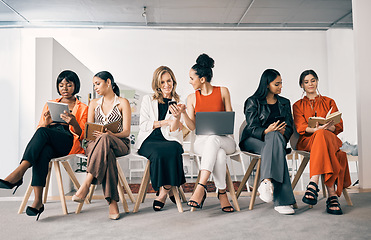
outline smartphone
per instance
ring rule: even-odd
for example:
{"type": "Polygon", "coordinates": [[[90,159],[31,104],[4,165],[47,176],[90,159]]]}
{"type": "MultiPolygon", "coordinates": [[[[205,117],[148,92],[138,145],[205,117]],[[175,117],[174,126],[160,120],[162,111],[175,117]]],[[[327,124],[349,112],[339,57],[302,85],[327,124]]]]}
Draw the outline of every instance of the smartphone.
{"type": "MultiPolygon", "coordinates": [[[[177,105],[177,102],[175,101],[169,101],[168,103],[169,107],[171,105],[177,105]]],[[[169,114],[171,114],[170,110],[169,109],[169,114]]]]}
{"type": "Polygon", "coordinates": [[[276,123],[279,119],[280,123],[285,122],[285,117],[283,116],[277,116],[275,117],[275,121],[276,123]]]}

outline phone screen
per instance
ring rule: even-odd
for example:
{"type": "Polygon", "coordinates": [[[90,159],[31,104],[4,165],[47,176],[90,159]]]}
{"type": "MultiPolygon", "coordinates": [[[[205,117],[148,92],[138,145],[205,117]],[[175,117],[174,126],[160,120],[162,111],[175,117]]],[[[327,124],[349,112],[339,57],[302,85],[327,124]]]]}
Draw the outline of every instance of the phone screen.
{"type": "Polygon", "coordinates": [[[283,116],[276,116],[275,119],[275,121],[278,121],[278,119],[281,123],[285,121],[285,117],[283,116]]]}
{"type": "MultiPolygon", "coordinates": [[[[177,105],[177,102],[175,101],[169,101],[168,104],[169,106],[175,104],[173,105],[177,105]]],[[[170,110],[169,109],[169,114],[171,114],[170,110]]]]}

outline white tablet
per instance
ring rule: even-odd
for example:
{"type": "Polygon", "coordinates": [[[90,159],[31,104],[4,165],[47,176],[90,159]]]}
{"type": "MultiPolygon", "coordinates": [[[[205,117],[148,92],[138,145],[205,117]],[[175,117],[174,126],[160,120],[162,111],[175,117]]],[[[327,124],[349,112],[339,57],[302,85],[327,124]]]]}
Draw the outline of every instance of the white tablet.
{"type": "Polygon", "coordinates": [[[64,123],[66,122],[60,117],[60,114],[64,113],[64,111],[69,112],[69,109],[68,104],[56,102],[51,102],[49,101],[47,102],[48,106],[53,122],[57,122],[64,123]]]}

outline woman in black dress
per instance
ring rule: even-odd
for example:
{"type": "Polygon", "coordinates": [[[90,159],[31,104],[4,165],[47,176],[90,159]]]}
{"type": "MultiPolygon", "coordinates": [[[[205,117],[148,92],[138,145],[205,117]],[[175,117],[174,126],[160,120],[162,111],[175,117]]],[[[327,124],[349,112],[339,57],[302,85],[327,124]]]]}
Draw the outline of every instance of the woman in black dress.
{"type": "MultiPolygon", "coordinates": [[[[183,139],[181,117],[181,113],[185,108],[185,104],[179,104],[179,96],[175,91],[177,83],[174,74],[171,69],[165,66],[161,66],[155,70],[152,82],[152,88],[155,94],[144,96],[141,104],[140,117],[140,129],[137,142],[138,154],[142,155],[150,160],[150,175],[152,186],[157,192],[157,197],[153,203],[153,209],[158,212],[163,208],[168,194],[172,186],[179,186],[185,183],[185,178],[183,168],[182,154],[183,152],[182,143],[183,139]],[[169,105],[169,101],[175,103],[169,105]]],[[[170,199],[175,203],[174,196],[169,195],[170,199]]]]}

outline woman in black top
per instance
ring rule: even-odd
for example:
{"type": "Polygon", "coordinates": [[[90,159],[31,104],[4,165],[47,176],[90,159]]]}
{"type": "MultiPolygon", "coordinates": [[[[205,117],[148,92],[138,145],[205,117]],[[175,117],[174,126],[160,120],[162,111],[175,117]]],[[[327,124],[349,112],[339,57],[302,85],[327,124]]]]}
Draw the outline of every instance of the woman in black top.
{"type": "Polygon", "coordinates": [[[173,71],[164,65],[155,70],[153,77],[152,84],[153,94],[144,96],[141,104],[140,117],[140,129],[135,147],[139,148],[138,154],[144,156],[150,160],[150,175],[152,186],[157,193],[157,197],[153,203],[153,207],[154,211],[160,211],[164,206],[168,194],[172,202],[176,203],[174,197],[170,191],[172,186],[179,186],[185,183],[185,178],[183,168],[183,161],[182,156],[183,150],[182,146],[183,138],[181,118],[181,112],[185,110],[185,104],[179,104],[179,96],[176,92],[176,87],[177,83],[173,71]]]}
{"type": "Polygon", "coordinates": [[[261,183],[258,189],[261,199],[266,202],[274,201],[274,209],[281,214],[293,214],[294,211],[290,205],[294,204],[295,200],[292,189],[286,159],[286,146],[293,132],[293,121],[289,99],[277,95],[281,93],[282,85],[282,80],[279,72],[273,69],[268,69],[263,72],[261,77],[259,86],[254,95],[247,99],[244,106],[244,111],[246,118],[246,126],[243,131],[239,146],[242,150],[255,153],[260,154],[262,159],[261,166],[261,183]]]}

